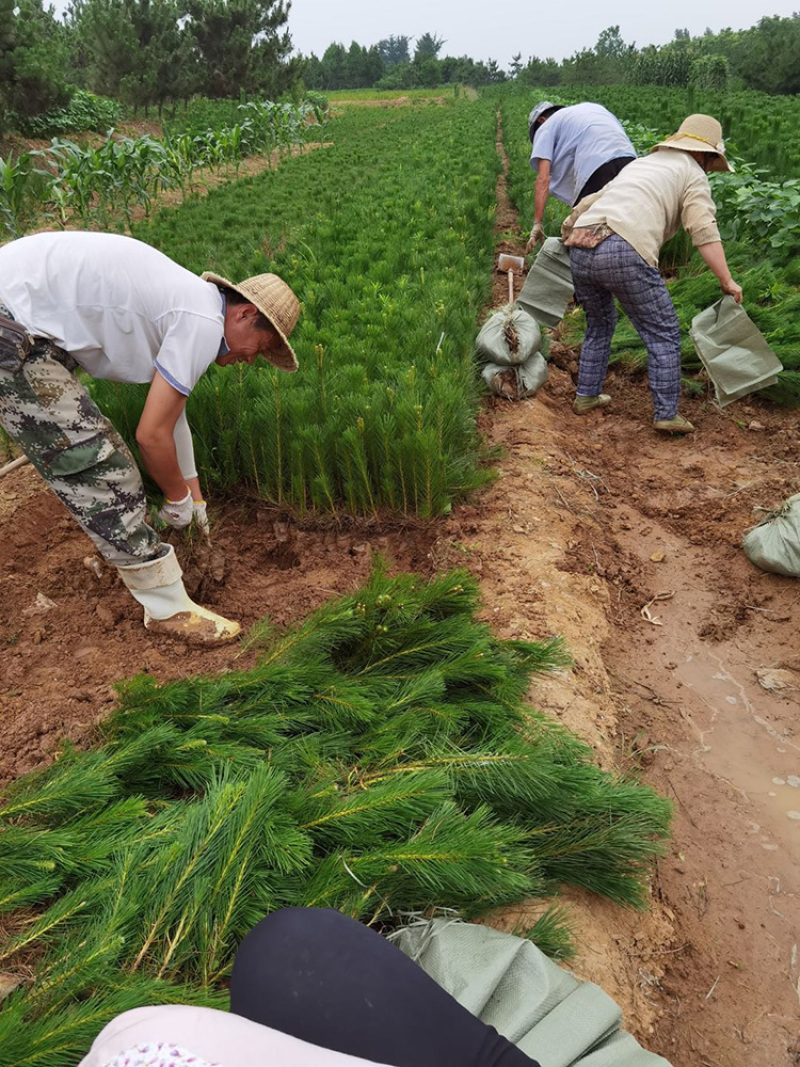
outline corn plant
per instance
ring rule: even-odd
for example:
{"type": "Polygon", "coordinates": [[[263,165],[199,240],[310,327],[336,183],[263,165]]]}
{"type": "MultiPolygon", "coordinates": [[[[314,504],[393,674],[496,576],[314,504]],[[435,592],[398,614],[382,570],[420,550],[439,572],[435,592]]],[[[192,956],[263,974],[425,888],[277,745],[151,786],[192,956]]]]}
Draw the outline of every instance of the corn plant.
{"type": "Polygon", "coordinates": [[[33,166],[33,157],[31,153],[24,153],[17,157],[0,158],[0,217],[9,233],[13,237],[19,236],[22,232],[24,218],[32,196],[33,177],[36,172],[33,166]]]}
{"type": "Polygon", "coordinates": [[[59,206],[62,224],[66,224],[66,215],[68,211],[75,214],[87,229],[89,226],[93,208],[103,202],[106,191],[113,181],[113,171],[99,149],[93,148],[85,149],[69,139],[52,138],[49,155],[58,168],[51,185],[57,192],[55,199],[59,206]]]}

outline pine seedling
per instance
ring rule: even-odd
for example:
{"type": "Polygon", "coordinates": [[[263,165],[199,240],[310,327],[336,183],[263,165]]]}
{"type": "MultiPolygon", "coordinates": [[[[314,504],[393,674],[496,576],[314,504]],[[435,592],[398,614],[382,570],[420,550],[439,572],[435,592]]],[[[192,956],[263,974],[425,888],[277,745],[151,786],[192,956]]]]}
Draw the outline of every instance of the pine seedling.
{"type": "Polygon", "coordinates": [[[0,915],[7,914],[26,908],[31,905],[40,904],[55,895],[62,885],[62,879],[58,877],[43,878],[33,881],[23,881],[17,878],[10,878],[2,877],[0,881],[0,915]]]}
{"type": "Polygon", "coordinates": [[[523,935],[554,961],[565,961],[573,958],[577,953],[569,910],[559,904],[555,903],[548,906],[545,911],[523,935]]]}
{"type": "Polygon", "coordinates": [[[404,835],[409,827],[423,823],[449,796],[447,779],[440,772],[432,771],[412,773],[366,784],[361,780],[357,768],[352,768],[349,787],[342,789],[337,783],[341,777],[329,770],[325,778],[292,798],[292,807],[303,831],[311,835],[317,847],[357,846],[366,842],[379,842],[383,839],[404,835]]]}
{"type": "Polygon", "coordinates": [[[34,772],[12,783],[6,791],[7,800],[0,810],[0,857],[3,853],[2,826],[19,820],[57,826],[75,814],[96,806],[101,807],[119,795],[119,786],[112,769],[107,768],[107,752],[78,753],[67,743],[54,764],[45,770],[34,772]]]}
{"type": "Polygon", "coordinates": [[[21,889],[27,882],[40,882],[51,877],[63,877],[64,867],[70,848],[76,842],[68,832],[12,825],[0,827],[0,869],[10,891],[14,885],[21,889]]]}
{"type": "Polygon", "coordinates": [[[284,807],[285,780],[265,765],[253,772],[245,781],[222,777],[201,801],[186,805],[180,823],[173,822],[165,841],[154,842],[169,859],[167,868],[147,862],[153,847],[147,844],[135,862],[143,873],[137,881],[137,896],[148,903],[142,919],[143,939],[131,967],[135,972],[143,965],[158,976],[195,975],[204,985],[216,980],[231,958],[234,948],[250,927],[275,906],[275,875],[295,874],[306,867],[310,858],[310,841],[294,826],[284,807]]]}

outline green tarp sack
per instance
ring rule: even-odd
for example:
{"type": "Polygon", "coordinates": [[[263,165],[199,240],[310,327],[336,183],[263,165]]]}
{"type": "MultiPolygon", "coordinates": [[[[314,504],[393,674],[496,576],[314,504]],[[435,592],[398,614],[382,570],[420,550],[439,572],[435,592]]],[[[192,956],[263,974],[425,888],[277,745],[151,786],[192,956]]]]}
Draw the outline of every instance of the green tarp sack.
{"type": "Polygon", "coordinates": [[[550,960],[530,941],[485,927],[448,919],[432,919],[403,928],[390,938],[463,1006],[511,1041],[524,1053],[547,1067],[670,1067],[668,1061],[643,1049],[632,1036],[620,1030],[621,1010],[615,1002],[596,985],[580,981],[550,960]]]}
{"type": "Polygon", "coordinates": [[[517,303],[540,324],[553,327],[560,322],[574,293],[569,257],[569,251],[560,238],[552,237],[546,239],[531,268],[518,298],[517,303]]]}
{"type": "Polygon", "coordinates": [[[743,540],[742,547],[749,560],[764,571],[800,578],[800,494],[796,494],[786,500],[777,511],[769,513],[762,522],[748,531],[743,540]]]}
{"type": "Polygon", "coordinates": [[[536,352],[524,362],[511,366],[487,363],[482,370],[482,378],[493,393],[510,400],[519,400],[533,396],[548,378],[548,365],[541,353],[536,352]]]}
{"type": "Polygon", "coordinates": [[[476,353],[482,362],[511,366],[525,363],[533,353],[539,352],[542,346],[542,337],[540,328],[536,321],[523,310],[507,306],[488,317],[478,335],[476,342],[476,353]]]}
{"type": "Polygon", "coordinates": [[[728,294],[693,318],[690,334],[696,350],[714,386],[717,405],[723,407],[759,389],[775,384],[782,365],[744,309],[728,294]]]}

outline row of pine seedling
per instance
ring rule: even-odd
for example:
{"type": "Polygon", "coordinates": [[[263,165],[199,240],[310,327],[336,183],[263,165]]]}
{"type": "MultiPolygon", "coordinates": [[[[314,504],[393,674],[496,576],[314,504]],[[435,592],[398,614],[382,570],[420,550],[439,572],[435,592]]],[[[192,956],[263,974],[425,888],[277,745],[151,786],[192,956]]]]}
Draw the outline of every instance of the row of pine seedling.
{"type": "MultiPolygon", "coordinates": [[[[134,232],[195,272],[210,269],[234,279],[273,269],[295,288],[304,308],[293,338],[302,370],[291,377],[266,367],[210,369],[192,393],[187,408],[202,477],[213,492],[248,489],[265,502],[305,511],[434,516],[447,512],[454,501],[487,479],[475,422],[480,397],[471,356],[480,314],[489,294],[493,261],[494,188],[499,164],[494,143],[495,115],[492,105],[460,103],[452,106],[359,111],[331,122],[326,134],[334,143],[307,156],[286,159],[278,169],[232,183],[134,228],[134,232]]],[[[96,399],[131,443],[143,400],[143,390],[95,382],[96,399]]]]}

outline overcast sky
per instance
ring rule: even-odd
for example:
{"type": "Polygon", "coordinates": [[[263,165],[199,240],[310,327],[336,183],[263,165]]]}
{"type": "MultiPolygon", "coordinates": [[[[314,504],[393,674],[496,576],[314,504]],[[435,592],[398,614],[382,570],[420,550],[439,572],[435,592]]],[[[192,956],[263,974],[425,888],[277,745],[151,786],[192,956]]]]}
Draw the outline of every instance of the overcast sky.
{"type": "Polygon", "coordinates": [[[766,15],[790,16],[798,7],[798,0],[679,0],[655,4],[646,0],[556,0],[504,0],[491,3],[486,0],[292,0],[288,29],[296,51],[321,57],[328,45],[336,41],[348,47],[353,40],[366,47],[392,35],[414,38],[428,32],[446,40],[440,55],[467,55],[477,60],[494,59],[506,70],[513,54],[521,53],[524,61],[532,55],[562,59],[583,48],[593,47],[602,29],[618,24],[624,41],[641,47],[648,44],[663,44],[672,39],[676,28],[688,28],[692,36],[703,34],[704,29],[747,28],[766,15]]]}

